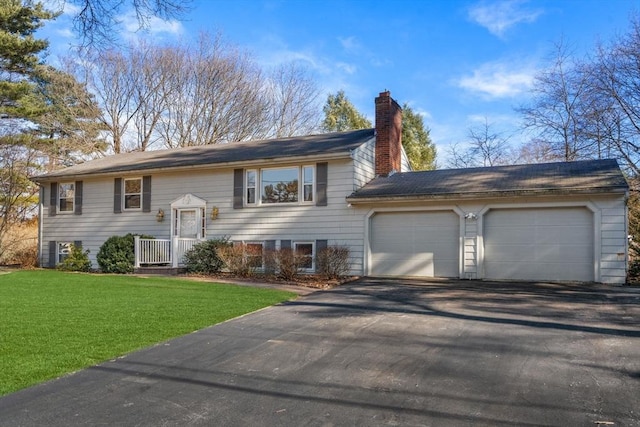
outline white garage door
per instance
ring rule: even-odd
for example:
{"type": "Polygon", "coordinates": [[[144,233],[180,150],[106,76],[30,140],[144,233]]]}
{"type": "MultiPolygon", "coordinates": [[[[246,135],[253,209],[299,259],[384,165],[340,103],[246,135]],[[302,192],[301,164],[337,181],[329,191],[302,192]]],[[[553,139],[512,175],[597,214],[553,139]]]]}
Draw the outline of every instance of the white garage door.
{"type": "Polygon", "coordinates": [[[376,276],[454,277],[459,277],[459,246],[460,223],[459,216],[450,210],[440,212],[415,212],[379,213],[373,216],[371,222],[371,263],[370,274],[376,276]]]}
{"type": "Polygon", "coordinates": [[[491,210],[484,216],[484,263],[485,279],[551,280],[565,280],[590,281],[594,280],[593,213],[585,208],[554,208],[552,209],[513,209],[491,210]]]}

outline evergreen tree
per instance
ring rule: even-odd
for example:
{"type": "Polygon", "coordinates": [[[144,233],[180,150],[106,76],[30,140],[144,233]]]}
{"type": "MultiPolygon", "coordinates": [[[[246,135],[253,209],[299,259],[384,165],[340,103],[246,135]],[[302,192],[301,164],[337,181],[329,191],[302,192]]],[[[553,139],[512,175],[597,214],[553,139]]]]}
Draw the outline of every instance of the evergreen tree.
{"type": "Polygon", "coordinates": [[[430,137],[430,130],[424,126],[423,118],[412,110],[407,104],[403,104],[402,133],[402,144],[406,153],[413,170],[432,170],[436,168],[436,148],[430,137]]]}
{"type": "Polygon", "coordinates": [[[349,101],[342,89],[335,95],[329,95],[323,110],[325,117],[321,126],[325,132],[335,132],[371,128],[372,124],[365,116],[358,112],[354,105],[349,101]]]}

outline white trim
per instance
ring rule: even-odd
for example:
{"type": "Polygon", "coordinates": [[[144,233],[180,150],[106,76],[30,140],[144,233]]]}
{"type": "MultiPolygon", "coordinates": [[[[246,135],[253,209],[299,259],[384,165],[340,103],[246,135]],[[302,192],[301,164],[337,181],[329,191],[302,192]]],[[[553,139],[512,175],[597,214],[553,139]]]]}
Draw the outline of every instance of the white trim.
{"type": "Polygon", "coordinates": [[[122,211],[138,211],[142,210],[143,206],[143,177],[123,177],[122,180],[122,211]],[[138,193],[126,193],[126,182],[134,180],[139,180],[140,184],[140,192],[138,193]],[[135,195],[139,194],[139,207],[133,208],[126,208],[126,195],[135,195]]]}
{"type": "Polygon", "coordinates": [[[75,193],[76,195],[75,181],[67,181],[58,183],[57,187],[56,204],[56,213],[62,215],[73,214],[75,210],[75,193]],[[61,200],[60,193],[64,185],[72,185],[73,196],[69,197],[65,197],[64,199],[67,200],[71,199],[71,210],[61,210],[60,206],[61,200]]]}
{"type": "Polygon", "coordinates": [[[261,263],[260,267],[255,268],[259,271],[264,271],[265,263],[265,245],[264,241],[260,241],[250,240],[248,241],[242,241],[243,249],[243,253],[244,261],[247,262],[248,255],[247,250],[247,246],[250,245],[259,245],[261,248],[261,263]]]}
{"type": "Polygon", "coordinates": [[[312,252],[311,253],[311,268],[305,268],[300,270],[306,273],[311,273],[315,272],[316,266],[315,257],[316,259],[316,248],[315,241],[300,240],[302,241],[292,241],[292,249],[295,255],[297,245],[311,245],[312,252]]]}
{"type": "Polygon", "coordinates": [[[316,187],[317,171],[316,164],[298,164],[296,165],[289,165],[253,168],[245,168],[243,171],[243,207],[285,206],[314,205],[316,202],[316,187]],[[263,193],[263,181],[262,172],[272,170],[287,170],[285,169],[297,170],[298,175],[297,180],[298,184],[297,201],[291,202],[263,203],[262,199],[263,193]],[[312,201],[304,201],[304,168],[311,168],[313,176],[312,183],[312,201]],[[255,172],[256,175],[255,198],[255,203],[249,203],[247,196],[247,176],[248,172],[255,172]]]}

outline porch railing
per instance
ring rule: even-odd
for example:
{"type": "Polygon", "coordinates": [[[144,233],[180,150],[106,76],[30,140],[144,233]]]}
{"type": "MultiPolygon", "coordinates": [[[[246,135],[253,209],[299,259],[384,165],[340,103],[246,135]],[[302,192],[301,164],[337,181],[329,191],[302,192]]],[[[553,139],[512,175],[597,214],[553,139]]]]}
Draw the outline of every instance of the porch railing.
{"type": "Polygon", "coordinates": [[[139,268],[143,265],[168,265],[175,268],[184,265],[183,260],[184,254],[196,244],[204,239],[195,239],[179,238],[175,237],[171,239],[145,239],[135,236],[135,268],[139,268]]]}

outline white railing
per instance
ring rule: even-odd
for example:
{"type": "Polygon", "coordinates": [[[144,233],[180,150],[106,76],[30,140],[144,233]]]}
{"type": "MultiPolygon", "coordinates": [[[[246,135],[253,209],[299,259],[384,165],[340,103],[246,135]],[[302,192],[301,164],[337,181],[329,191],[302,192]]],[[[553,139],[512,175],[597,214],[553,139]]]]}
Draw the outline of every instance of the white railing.
{"type": "Polygon", "coordinates": [[[192,249],[194,245],[202,241],[203,239],[172,238],[171,240],[167,239],[143,239],[135,235],[135,267],[138,268],[142,265],[160,265],[165,264],[175,268],[183,265],[183,256],[188,250],[192,249]]]}

